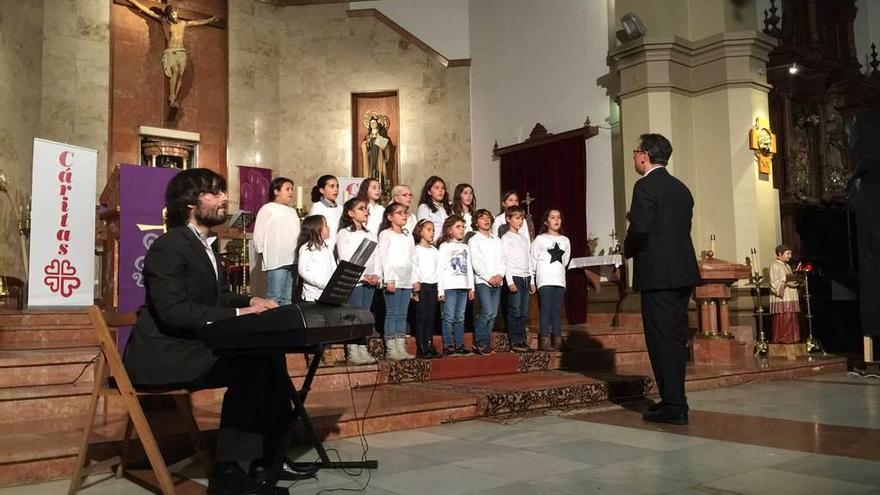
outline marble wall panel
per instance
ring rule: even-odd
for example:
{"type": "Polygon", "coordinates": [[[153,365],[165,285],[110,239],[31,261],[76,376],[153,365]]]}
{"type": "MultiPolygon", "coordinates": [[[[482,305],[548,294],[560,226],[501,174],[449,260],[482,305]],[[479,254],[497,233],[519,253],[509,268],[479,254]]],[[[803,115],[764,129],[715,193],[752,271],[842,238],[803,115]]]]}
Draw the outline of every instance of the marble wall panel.
{"type": "Polygon", "coordinates": [[[264,149],[263,157],[278,156],[275,172],[292,178],[308,190],[318,176],[327,173],[343,176],[351,175],[351,93],[397,89],[400,102],[399,168],[401,181],[418,189],[428,176],[437,173],[443,176],[452,188],[458,181],[470,181],[469,68],[444,68],[414,45],[402,42],[402,38],[386,26],[371,18],[348,18],[345,4],[275,8],[250,0],[232,0],[230,4],[230,163],[264,149]],[[246,119],[259,115],[274,126],[253,127],[246,119]],[[253,135],[232,129],[238,126],[255,130],[253,135]],[[269,63],[274,63],[276,71],[269,70],[269,63]]]}
{"type": "Polygon", "coordinates": [[[42,40],[44,7],[42,1],[23,2],[0,2],[0,96],[0,106],[3,110],[0,114],[0,168],[8,180],[10,197],[0,193],[0,274],[22,278],[24,273],[17,224],[17,206],[27,201],[31,185],[32,140],[39,132],[41,97],[42,59],[42,40]]]}

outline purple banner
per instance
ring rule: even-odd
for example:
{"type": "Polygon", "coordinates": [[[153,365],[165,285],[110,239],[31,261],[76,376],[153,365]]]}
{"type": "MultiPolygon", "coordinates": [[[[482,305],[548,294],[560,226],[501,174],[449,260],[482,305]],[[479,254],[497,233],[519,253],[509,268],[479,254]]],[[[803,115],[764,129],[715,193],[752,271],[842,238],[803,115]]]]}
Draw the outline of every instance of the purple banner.
{"type": "MultiPolygon", "coordinates": [[[[144,260],[147,250],[154,240],[164,233],[165,229],[163,215],[165,190],[168,183],[179,170],[168,168],[158,168],[134,165],[121,165],[119,174],[120,214],[119,224],[118,293],[120,312],[134,312],[145,302],[144,282],[142,273],[144,260]]],[[[130,333],[130,328],[119,328],[117,342],[120,352],[123,352],[130,333]]]]}
{"type": "MultiPolygon", "coordinates": [[[[239,209],[243,211],[248,211],[255,215],[264,204],[268,202],[267,197],[268,192],[272,178],[272,170],[270,169],[246,166],[238,166],[239,171],[240,197],[239,209]]],[[[247,227],[247,232],[253,232],[254,222],[247,227]]]]}

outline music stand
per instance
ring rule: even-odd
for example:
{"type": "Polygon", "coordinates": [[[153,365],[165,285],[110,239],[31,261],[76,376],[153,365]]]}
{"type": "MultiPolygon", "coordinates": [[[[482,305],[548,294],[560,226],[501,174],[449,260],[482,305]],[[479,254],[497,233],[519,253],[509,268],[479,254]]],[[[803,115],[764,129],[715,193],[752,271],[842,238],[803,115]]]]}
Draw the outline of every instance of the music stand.
{"type": "Polygon", "coordinates": [[[341,260],[338,264],[337,268],[329,280],[317,302],[323,304],[339,306],[347,303],[354,288],[358,284],[365,269],[365,265],[376,247],[376,242],[364,238],[349,261],[341,260]]]}

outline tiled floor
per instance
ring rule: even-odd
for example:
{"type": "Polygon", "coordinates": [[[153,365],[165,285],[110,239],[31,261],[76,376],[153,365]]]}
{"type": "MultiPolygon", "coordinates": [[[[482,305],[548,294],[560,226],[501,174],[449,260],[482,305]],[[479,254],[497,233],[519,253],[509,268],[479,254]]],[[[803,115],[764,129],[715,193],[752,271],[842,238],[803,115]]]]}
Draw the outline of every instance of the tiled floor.
{"type": "MultiPolygon", "coordinates": [[[[350,476],[340,472],[321,472],[317,479],[295,483],[289,490],[295,495],[334,489],[358,489],[369,481],[365,494],[406,494],[555,495],[593,493],[622,494],[880,494],[880,456],[867,451],[880,448],[876,443],[853,449],[854,438],[880,439],[880,381],[851,377],[841,373],[820,377],[756,384],[690,393],[691,425],[687,427],[645,425],[633,407],[612,407],[600,412],[518,418],[503,422],[473,421],[368,436],[368,457],[379,461],[380,469],[368,476],[350,476]]],[[[150,493],[127,481],[110,480],[85,489],[83,495],[142,494],[150,493]]],[[[66,494],[67,481],[3,489],[0,495],[66,494]]],[[[363,452],[358,438],[327,443],[346,459],[357,459],[363,452]]],[[[299,455],[304,460],[315,458],[313,451],[299,455]]]]}

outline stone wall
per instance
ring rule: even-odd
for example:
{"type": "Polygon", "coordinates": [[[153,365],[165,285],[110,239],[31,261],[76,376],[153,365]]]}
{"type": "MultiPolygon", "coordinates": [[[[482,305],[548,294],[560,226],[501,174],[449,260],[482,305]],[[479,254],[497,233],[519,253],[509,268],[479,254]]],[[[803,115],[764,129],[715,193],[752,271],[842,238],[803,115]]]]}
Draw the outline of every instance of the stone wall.
{"type": "Polygon", "coordinates": [[[30,190],[33,137],[39,129],[40,115],[40,83],[42,75],[42,59],[43,1],[26,2],[3,2],[0,6],[0,68],[0,106],[3,110],[0,114],[0,168],[9,180],[9,192],[14,201],[14,206],[5,194],[0,194],[0,274],[21,277],[23,273],[18,237],[16,205],[26,201],[30,190]]]}
{"type": "MultiPolygon", "coordinates": [[[[347,4],[288,7],[277,8],[248,0],[230,1],[230,178],[234,181],[234,165],[260,165],[291,178],[307,190],[321,174],[329,173],[342,177],[351,175],[352,151],[351,124],[351,93],[397,89],[400,106],[399,168],[401,181],[418,189],[427,177],[434,174],[442,175],[450,187],[461,181],[471,181],[469,71],[467,67],[447,68],[372,17],[349,18],[346,13],[347,4]]],[[[237,202],[235,187],[231,187],[233,202],[237,202]]]]}
{"type": "Polygon", "coordinates": [[[110,65],[110,0],[80,0],[73,2],[62,0],[44,0],[40,129],[37,137],[71,144],[97,150],[97,194],[101,192],[106,181],[107,148],[109,127],[110,65]]]}
{"type": "MultiPolygon", "coordinates": [[[[38,137],[77,145],[98,150],[97,188],[100,193],[106,179],[106,167],[109,108],[109,0],[33,0],[25,2],[0,2],[0,109],[0,167],[10,181],[10,192],[17,202],[26,202],[31,185],[33,138],[38,137]]],[[[16,221],[7,198],[0,199],[0,273],[21,277],[23,273],[16,221]]]]}

